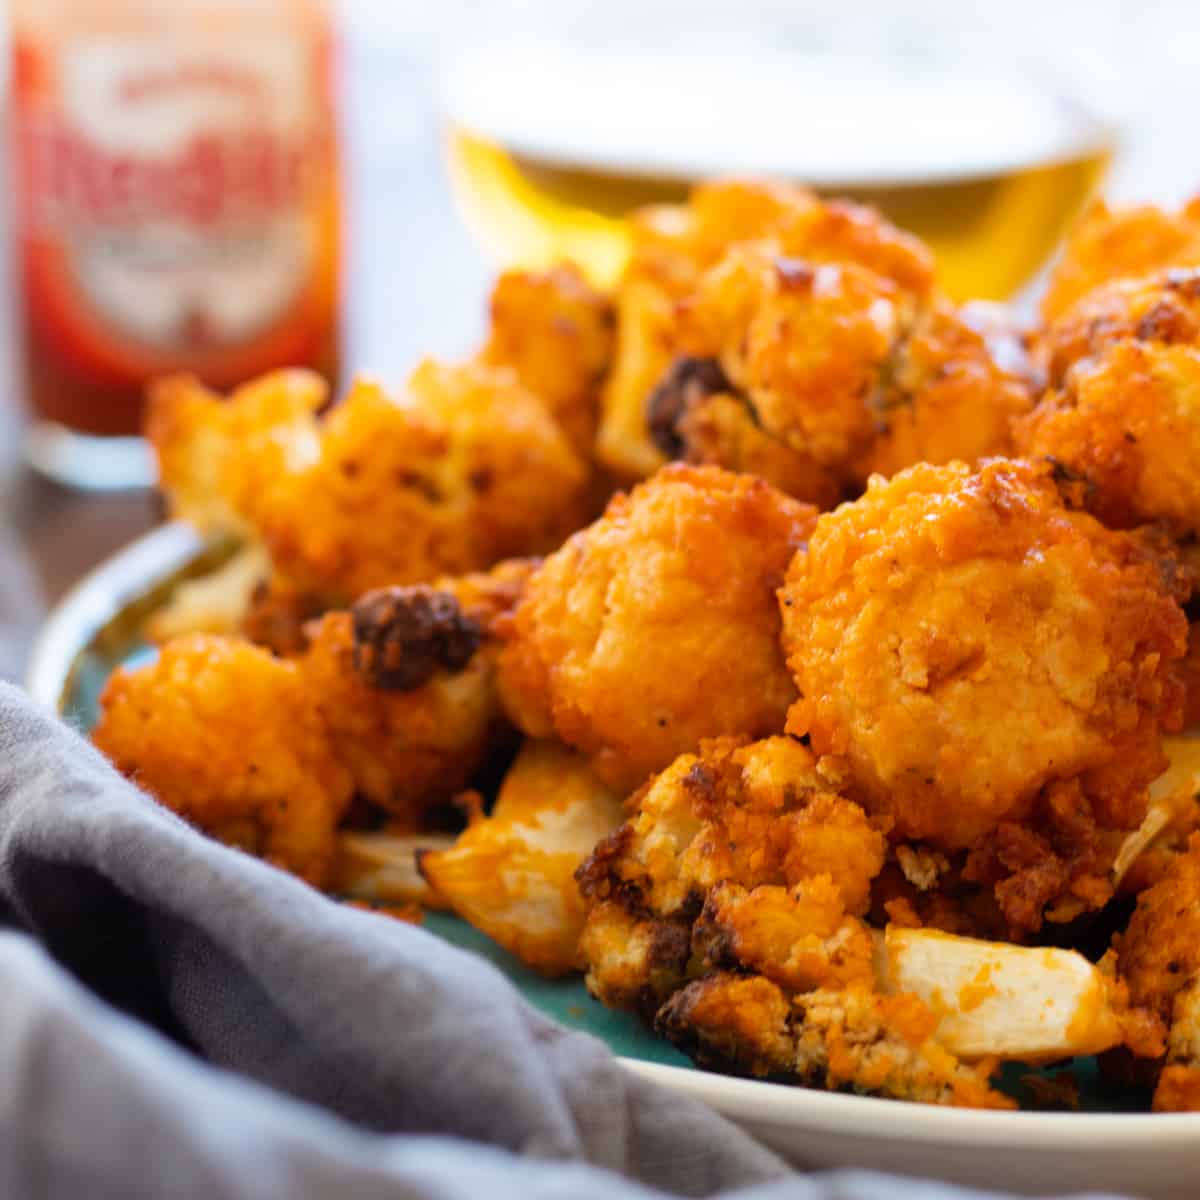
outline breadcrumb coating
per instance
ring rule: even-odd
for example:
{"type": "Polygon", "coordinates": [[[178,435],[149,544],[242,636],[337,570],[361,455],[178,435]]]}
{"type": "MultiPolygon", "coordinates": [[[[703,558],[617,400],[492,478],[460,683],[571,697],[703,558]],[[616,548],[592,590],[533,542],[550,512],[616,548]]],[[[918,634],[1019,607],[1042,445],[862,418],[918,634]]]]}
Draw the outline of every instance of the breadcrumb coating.
{"type": "Polygon", "coordinates": [[[880,996],[864,985],[792,996],[765,977],[716,974],[692,983],[672,997],[660,1012],[655,1028],[706,1066],[734,1073],[831,1090],[962,1107],[1011,1109],[1016,1102],[992,1089],[988,1081],[996,1063],[986,1060],[970,1065],[963,1064],[933,1038],[938,1019],[916,996],[880,996]]]}
{"type": "Polygon", "coordinates": [[[1045,323],[1054,322],[1096,287],[1116,279],[1145,275],[1168,267],[1200,265],[1200,197],[1186,204],[1177,214],[1152,206],[1116,208],[1097,201],[1075,226],[1068,237],[1063,253],[1053,270],[1040,309],[1045,323]]]}
{"type": "Polygon", "coordinates": [[[1095,356],[1116,343],[1127,341],[1156,344],[1200,345],[1200,268],[1172,268],[1146,276],[1117,279],[1091,290],[1038,333],[1035,353],[1051,385],[1061,386],[1070,368],[1077,362],[1095,356]]]}
{"type": "Polygon", "coordinates": [[[346,603],[372,587],[412,583],[484,568],[503,558],[548,550],[585,517],[590,474],[540,400],[525,389],[511,370],[474,363],[452,368],[427,361],[416,368],[403,394],[393,397],[374,384],[359,380],[342,402],[317,421],[313,414],[323,395],[309,376],[273,375],[222,400],[186,378],[161,383],[151,396],[148,432],[158,452],[163,483],[177,516],[250,532],[265,544],[284,590],[319,595],[329,604],[346,603]]]}
{"type": "Polygon", "coordinates": [[[1186,621],[1157,566],[1131,537],[1106,530],[1088,515],[1066,510],[1048,473],[1021,461],[991,460],[975,474],[961,464],[911,467],[888,482],[874,478],[862,498],[820,518],[805,554],[797,554],[780,595],[789,660],[802,696],[791,712],[788,731],[809,736],[815,752],[844,760],[851,794],[893,825],[893,838],[923,840],[940,850],[970,850],[967,875],[994,889],[1015,931],[1037,927],[1043,907],[1067,891],[1094,908],[1110,895],[1105,858],[1119,843],[1102,841],[1102,830],[1133,830],[1145,814],[1147,784],[1165,767],[1159,730],[1178,726],[1183,692],[1170,667],[1186,650],[1186,621]]]}
{"type": "MultiPolygon", "coordinates": [[[[580,946],[588,963],[588,988],[609,1006],[633,1008],[651,1015],[686,975],[692,952],[692,928],[714,890],[726,883],[746,889],[807,887],[814,915],[819,904],[838,905],[843,913],[860,914],[868,904],[870,881],[884,863],[884,839],[860,808],[836,793],[805,746],[790,738],[777,737],[746,745],[730,737],[703,743],[699,753],[681,756],[632,798],[629,822],[598,847],[580,872],[581,889],[593,904],[580,946]]],[[[710,927],[720,914],[720,908],[708,912],[710,927]]]]}
{"type": "MultiPolygon", "coordinates": [[[[896,229],[871,210],[846,202],[818,200],[810,191],[788,185],[735,178],[700,184],[684,206],[658,206],[636,214],[631,223],[632,257],[617,294],[618,328],[614,367],[604,393],[597,452],[601,462],[626,480],[646,477],[663,464],[665,458],[647,430],[647,400],[683,349],[678,317],[681,304],[688,305],[703,273],[717,264],[733,246],[768,238],[777,239],[782,254],[813,263],[850,263],[913,295],[926,295],[933,285],[932,254],[916,239],[896,229]]],[[[817,494],[807,488],[796,493],[806,499],[817,494]]]]}
{"type": "Polygon", "coordinates": [[[586,910],[574,874],[596,844],[622,822],[621,800],[595,778],[583,757],[554,742],[527,742],[505,777],[490,816],[475,808],[467,829],[450,849],[420,856],[420,871],[452,909],[533,969],[550,976],[566,974],[583,966],[578,947],[586,910]]]}
{"type": "Polygon", "coordinates": [[[609,299],[591,287],[576,266],[565,263],[543,272],[511,270],[500,276],[491,295],[489,337],[480,357],[489,364],[512,368],[522,384],[545,404],[582,460],[590,459],[598,418],[599,389],[612,358],[615,317],[609,299]]]}
{"type": "Polygon", "coordinates": [[[504,626],[500,674],[503,701],[514,722],[531,737],[556,737],[589,756],[598,777],[617,790],[631,790],[705,737],[731,733],[762,736],[779,730],[794,693],[779,647],[779,620],[773,597],[786,565],[811,528],[814,510],[781,495],[763,481],[710,468],[675,465],[612,501],[603,517],[575,535],[534,574],[512,620],[504,626]]]}
{"type": "Polygon", "coordinates": [[[298,664],[236,639],[194,634],[168,643],[150,666],[115,671],[103,691],[93,741],[116,767],[189,822],[215,838],[258,855],[320,887],[325,881],[335,853],[334,832],[351,799],[352,778],[335,753],[330,734],[310,702],[309,686],[298,664]]]}
{"type": "Polygon", "coordinates": [[[1128,528],[1151,523],[1163,526],[1177,538],[1200,533],[1200,347],[1119,341],[1101,350],[1095,358],[1081,360],[1067,375],[1062,388],[1048,392],[1031,414],[1016,425],[1017,444],[1024,456],[1049,460],[1080,503],[1111,527],[1128,528]]]}

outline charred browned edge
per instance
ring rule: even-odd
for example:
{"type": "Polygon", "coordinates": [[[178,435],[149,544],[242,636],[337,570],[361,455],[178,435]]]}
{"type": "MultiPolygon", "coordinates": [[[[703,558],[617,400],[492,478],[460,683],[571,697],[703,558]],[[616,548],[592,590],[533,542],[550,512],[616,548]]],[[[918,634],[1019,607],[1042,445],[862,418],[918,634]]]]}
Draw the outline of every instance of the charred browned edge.
{"type": "Polygon", "coordinates": [[[681,356],[675,359],[647,399],[646,406],[647,425],[652,439],[661,452],[671,460],[686,457],[687,445],[680,425],[691,408],[713,395],[725,393],[737,394],[717,360],[713,358],[681,356]]]}
{"type": "Polygon", "coordinates": [[[379,589],[366,594],[352,606],[355,669],[370,686],[384,690],[411,691],[426,683],[439,668],[456,673],[467,666],[482,641],[482,630],[478,622],[464,613],[454,595],[423,585],[379,589]]]}
{"type": "Polygon", "coordinates": [[[320,597],[312,593],[281,594],[274,591],[267,580],[257,584],[252,594],[249,606],[242,620],[242,632],[249,641],[269,649],[278,655],[285,656],[302,653],[308,647],[309,639],[307,629],[308,624],[323,615],[331,607],[320,597]]]}

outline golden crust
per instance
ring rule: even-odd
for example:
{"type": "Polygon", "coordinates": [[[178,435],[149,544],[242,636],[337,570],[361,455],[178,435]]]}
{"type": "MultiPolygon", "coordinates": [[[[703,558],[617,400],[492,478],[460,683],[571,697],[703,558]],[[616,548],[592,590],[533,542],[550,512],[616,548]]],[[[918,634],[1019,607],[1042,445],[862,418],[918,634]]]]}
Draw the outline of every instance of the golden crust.
{"type": "Polygon", "coordinates": [[[1079,501],[1108,525],[1124,529],[1147,523],[1161,524],[1178,537],[1200,532],[1200,348],[1183,345],[1157,345],[1121,340],[1102,350],[1095,358],[1082,360],[1069,372],[1062,388],[1048,393],[1030,415],[1016,424],[1018,448],[1027,456],[1052,460],[1064,481],[1076,490],[1079,501]]]}
{"type": "Polygon", "coordinates": [[[958,310],[941,301],[923,310],[886,365],[886,384],[876,386],[872,406],[875,416],[875,436],[855,474],[863,481],[875,472],[888,476],[922,461],[938,465],[960,460],[973,464],[986,457],[1007,454],[1012,450],[1011,422],[1033,407],[1032,372],[1015,331],[1005,330],[1003,314],[982,315],[979,305],[958,310]],[[1006,341],[1004,359],[993,347],[995,339],[1006,341]]]}
{"type": "Polygon", "coordinates": [[[555,743],[527,741],[502,783],[493,811],[486,817],[476,809],[467,829],[450,849],[421,856],[420,870],[441,897],[459,914],[533,969],[553,977],[582,967],[578,944],[584,921],[584,904],[574,874],[595,845],[622,822],[621,800],[598,782],[581,756],[555,743]]]}
{"type": "Polygon", "coordinates": [[[778,645],[779,622],[772,595],[791,556],[811,527],[813,510],[779,494],[762,481],[710,468],[671,466],[627,495],[616,496],[601,519],[575,535],[537,571],[505,632],[500,678],[503,700],[515,723],[532,737],[556,736],[589,756],[598,775],[613,787],[629,790],[707,736],[738,732],[757,737],[778,730],[794,693],[778,645]]]}
{"type": "Polygon", "coordinates": [[[792,997],[764,977],[717,973],[689,985],[665,1004],[655,1027],[704,1064],[750,1076],[926,1103],[997,1109],[1015,1108],[1015,1102],[992,1089],[988,1081],[995,1063],[962,1064],[933,1038],[938,1018],[916,996],[881,996],[860,985],[837,991],[818,991],[792,997]]]}
{"type": "Polygon", "coordinates": [[[491,296],[489,337],[480,357],[489,364],[512,367],[521,383],[545,404],[581,459],[590,459],[598,415],[599,388],[613,355],[614,314],[609,299],[591,287],[576,266],[566,263],[542,272],[510,270],[499,277],[491,296]]]}
{"type": "Polygon", "coordinates": [[[327,731],[309,701],[308,687],[298,665],[234,639],[196,635],[168,643],[152,665],[116,671],[103,692],[93,740],[115,765],[164,804],[211,836],[259,855],[319,886],[325,881],[335,852],[334,831],[350,800],[352,780],[335,753],[327,731]]]}
{"type": "Polygon", "coordinates": [[[1145,275],[1166,267],[1200,265],[1200,201],[1194,199],[1176,214],[1151,206],[1116,209],[1098,201],[1073,228],[1061,257],[1053,271],[1040,309],[1045,322],[1054,322],[1093,289],[1115,279],[1145,275]]]}
{"type": "Polygon", "coordinates": [[[789,731],[810,736],[814,751],[843,759],[853,794],[894,825],[895,838],[928,840],[935,848],[972,851],[967,874],[995,887],[1014,927],[1039,925],[1041,906],[1067,888],[1093,908],[1108,898],[1103,859],[1117,844],[1097,841],[1096,830],[1132,830],[1145,814],[1145,786],[1164,768],[1159,729],[1178,725],[1183,694],[1168,665],[1184,654],[1187,624],[1164,579],[1134,541],[1064,507],[1049,477],[1031,464],[994,459],[974,474],[962,465],[913,467],[887,482],[874,479],[861,499],[819,519],[806,554],[796,555],[781,595],[789,660],[802,696],[789,718],[789,731]]]}
{"type": "Polygon", "coordinates": [[[148,430],[159,451],[163,484],[181,516],[213,522],[198,495],[265,543],[284,590],[315,594],[328,602],[347,602],[372,587],[411,583],[483,568],[503,558],[550,549],[585,516],[590,475],[540,401],[523,387],[510,370],[473,364],[446,368],[427,360],[413,373],[405,393],[396,399],[362,381],[318,423],[312,388],[270,377],[235,393],[228,402],[196,395],[196,385],[184,380],[162,385],[152,398],[148,430]],[[223,459],[216,491],[205,463],[212,441],[237,447],[223,459]]]}
{"type": "MultiPolygon", "coordinates": [[[[662,206],[642,211],[632,219],[632,258],[617,293],[618,327],[615,364],[604,394],[597,451],[600,461],[626,480],[645,477],[662,465],[664,457],[647,430],[646,402],[678,354],[686,352],[677,317],[680,304],[689,305],[703,274],[739,244],[775,238],[781,254],[812,263],[847,263],[881,280],[880,287],[923,296],[932,289],[932,255],[918,240],[894,228],[873,211],[850,203],[818,201],[811,192],[787,185],[749,180],[730,179],[698,185],[686,206],[662,206]]],[[[815,494],[806,487],[799,495],[815,494]]]]}
{"type": "MultiPolygon", "coordinates": [[[[581,944],[588,966],[588,987],[607,1004],[652,1012],[685,977],[692,954],[692,927],[715,888],[731,882],[745,889],[792,888],[803,883],[812,888],[811,904],[837,905],[843,915],[864,910],[872,878],[884,863],[884,839],[857,806],[837,795],[806,748],[790,738],[778,737],[747,745],[726,737],[702,744],[699,754],[683,754],[630,801],[634,808],[626,825],[598,847],[580,873],[581,887],[593,905],[581,944]]],[[[715,934],[722,908],[708,911],[707,927],[715,934]]]]}

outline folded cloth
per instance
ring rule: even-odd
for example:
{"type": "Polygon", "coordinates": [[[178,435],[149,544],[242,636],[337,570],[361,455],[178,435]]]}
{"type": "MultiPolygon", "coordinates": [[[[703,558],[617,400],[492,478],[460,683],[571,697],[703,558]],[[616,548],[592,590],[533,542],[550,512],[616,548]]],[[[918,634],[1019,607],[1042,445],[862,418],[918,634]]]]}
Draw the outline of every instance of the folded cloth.
{"type": "Polygon", "coordinates": [[[337,1195],[435,1200],[706,1196],[736,1192],[747,1199],[854,1200],[963,1194],[864,1174],[801,1179],[748,1137],[704,1107],[633,1078],[596,1039],[562,1029],[529,1007],[494,967],[411,926],[332,903],[302,883],[247,856],[209,842],[119,777],[90,745],[0,683],[0,912],[13,930],[0,934],[0,1196],[293,1200],[337,1195]]]}

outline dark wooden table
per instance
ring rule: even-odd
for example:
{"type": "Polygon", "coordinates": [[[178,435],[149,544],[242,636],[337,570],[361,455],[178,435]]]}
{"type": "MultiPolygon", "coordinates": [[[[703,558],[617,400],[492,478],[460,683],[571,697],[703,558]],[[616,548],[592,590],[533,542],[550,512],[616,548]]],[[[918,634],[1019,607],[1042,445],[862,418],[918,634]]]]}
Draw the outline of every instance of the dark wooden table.
{"type": "MultiPolygon", "coordinates": [[[[442,133],[433,98],[430,64],[419,51],[392,44],[379,47],[352,44],[344,105],[347,251],[344,294],[344,360],[351,370],[367,370],[387,381],[399,382],[423,353],[452,357],[467,352],[480,331],[490,271],[458,222],[444,171],[442,133]]],[[[39,477],[20,461],[19,393],[0,405],[0,676],[20,676],[23,643],[27,645],[38,619],[80,576],[161,519],[161,507],[153,492],[75,493],[39,477]]]]}

